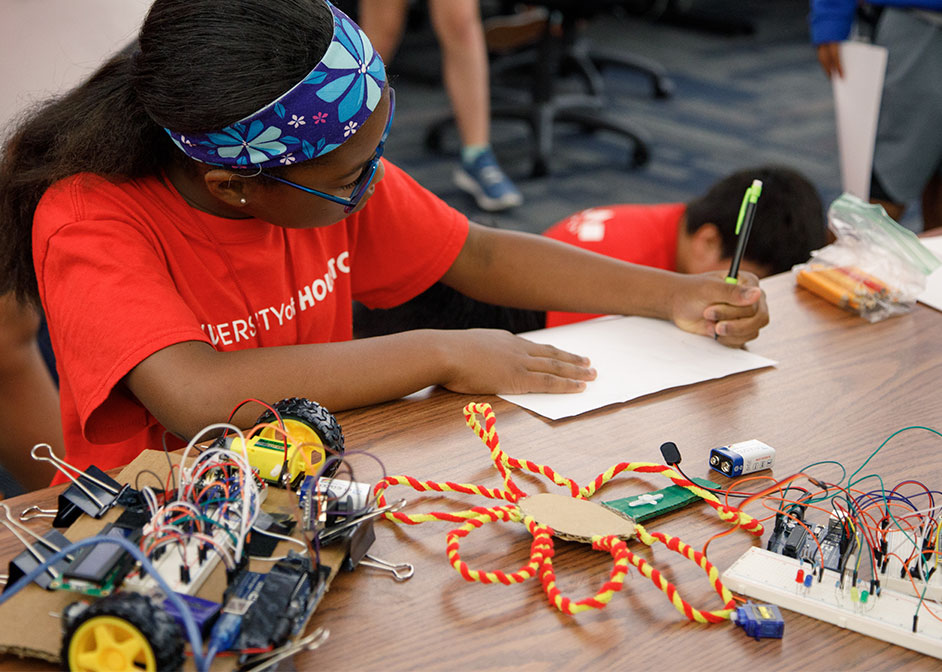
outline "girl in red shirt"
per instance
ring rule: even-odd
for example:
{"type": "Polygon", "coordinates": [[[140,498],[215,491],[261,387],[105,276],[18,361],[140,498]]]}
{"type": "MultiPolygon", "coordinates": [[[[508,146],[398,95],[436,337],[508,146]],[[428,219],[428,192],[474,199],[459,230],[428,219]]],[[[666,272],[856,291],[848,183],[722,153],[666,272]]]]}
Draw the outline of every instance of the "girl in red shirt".
{"type": "MultiPolygon", "coordinates": [[[[15,291],[19,298],[43,304],[58,362],[67,459],[81,468],[92,462],[104,468],[127,462],[145,447],[158,447],[165,428],[182,437],[192,436],[247,398],[308,397],[335,411],[390,400],[436,383],[459,393],[579,392],[596,375],[587,359],[496,330],[420,330],[352,341],[350,301],[386,308],[408,300],[438,281],[480,301],[525,308],[653,316],[735,348],[754,338],[769,319],[764,296],[751,274],[732,286],[719,274],[689,276],[636,266],[532,235],[476,226],[380,157],[394,117],[394,96],[381,61],[358,26],[324,0],[155,0],[136,41],[70,93],[35,110],[9,138],[0,168],[0,234],[3,250],[0,292],[15,291]]],[[[234,422],[250,425],[254,411],[246,408],[234,422]]]]}

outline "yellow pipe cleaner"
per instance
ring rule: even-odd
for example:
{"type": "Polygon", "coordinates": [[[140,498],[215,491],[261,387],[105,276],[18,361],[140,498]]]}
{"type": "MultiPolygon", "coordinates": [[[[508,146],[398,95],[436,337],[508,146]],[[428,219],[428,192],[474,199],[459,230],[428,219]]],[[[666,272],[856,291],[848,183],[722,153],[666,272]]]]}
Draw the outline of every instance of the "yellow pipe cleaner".
{"type": "Polygon", "coordinates": [[[635,523],[633,538],[648,546],[661,543],[699,566],[722,601],[723,609],[702,612],[683,600],[674,586],[652,565],[630,551],[625,540],[616,535],[593,536],[591,540],[593,549],[612,554],[613,564],[608,580],[592,596],[576,601],[564,596],[558,588],[552,561],[555,552],[552,529],[523,514],[517,504],[526,494],[514,482],[512,475],[514,469],[544,476],[556,485],[568,490],[570,497],[587,500],[615,477],[624,472],[659,473],[695,494],[716,510],[721,519],[759,537],[764,529],[759,522],[747,514],[721,502],[711,493],[691,482],[666,465],[640,462],[614,464],[585,487],[580,487],[574,480],[557,473],[548,466],[510,457],[501,449],[496,427],[496,419],[490,404],[472,402],[464,408],[465,421],[490,451],[491,460],[503,479],[504,490],[475,485],[448,482],[422,481],[409,476],[388,476],[376,484],[373,491],[378,507],[386,506],[385,490],[392,485],[407,485],[420,492],[458,492],[506,502],[489,508],[477,507],[453,513],[433,512],[424,514],[386,513],[386,518],[394,522],[411,525],[432,521],[446,521],[460,524],[447,534],[446,551],[449,562],[465,580],[487,583],[517,584],[538,575],[548,599],[560,611],[569,615],[592,609],[603,609],[623,586],[626,575],[632,565],[664,593],[678,611],[690,620],[702,623],[716,623],[727,619],[736,607],[731,593],[720,581],[719,572],[705,556],[677,538],[658,532],[650,533],[640,524],[635,523]],[[460,558],[460,542],[471,532],[493,522],[522,523],[533,537],[528,562],[513,572],[474,570],[460,558]]]}

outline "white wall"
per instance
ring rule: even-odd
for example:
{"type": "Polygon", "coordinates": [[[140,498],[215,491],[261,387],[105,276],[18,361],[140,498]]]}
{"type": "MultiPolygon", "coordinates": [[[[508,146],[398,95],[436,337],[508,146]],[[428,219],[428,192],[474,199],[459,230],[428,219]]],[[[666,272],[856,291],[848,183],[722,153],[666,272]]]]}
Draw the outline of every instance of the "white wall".
{"type": "Polygon", "coordinates": [[[0,136],[6,135],[11,119],[23,108],[76,85],[110,55],[122,47],[135,36],[152,0],[0,0],[0,136]]]}

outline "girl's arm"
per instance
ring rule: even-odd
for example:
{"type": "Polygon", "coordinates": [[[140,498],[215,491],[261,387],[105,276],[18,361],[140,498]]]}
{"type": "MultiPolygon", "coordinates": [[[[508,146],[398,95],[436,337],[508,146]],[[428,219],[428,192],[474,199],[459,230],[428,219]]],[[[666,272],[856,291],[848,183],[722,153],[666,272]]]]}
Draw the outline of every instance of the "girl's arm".
{"type": "Polygon", "coordinates": [[[40,443],[48,443],[61,455],[62,435],[58,391],[42,357],[36,338],[40,320],[39,316],[32,308],[22,305],[11,294],[0,296],[0,398],[0,462],[26,489],[31,490],[48,486],[56,470],[47,462],[35,462],[29,454],[33,446],[40,443]]]}
{"type": "MultiPolygon", "coordinates": [[[[136,366],[125,379],[128,388],[164,426],[182,436],[191,436],[206,425],[225,417],[240,402],[249,398],[275,400],[290,396],[306,396],[336,411],[397,399],[425,387],[438,384],[460,393],[479,394],[539,392],[579,392],[596,374],[585,358],[529,341],[500,330],[474,329],[470,330],[418,330],[348,342],[290,346],[219,352],[204,342],[177,343],[155,353],[136,366]]],[[[527,308],[643,315],[673,320],[681,328],[713,337],[715,331],[726,345],[739,345],[754,337],[768,320],[763,293],[757,288],[726,284],[719,276],[685,276],[628,264],[541,237],[473,226],[467,242],[443,281],[479,300],[527,308]]],[[[234,419],[237,425],[249,426],[258,412],[248,407],[234,419]]]]}
{"type": "MultiPolygon", "coordinates": [[[[475,329],[471,330],[419,330],[346,342],[249,349],[231,352],[218,352],[206,343],[190,341],[163,348],[140,363],[124,378],[128,388],[165,428],[188,438],[209,424],[225,419],[234,407],[246,399],[276,400],[291,396],[303,396],[317,401],[333,412],[393,400],[437,383],[456,392],[479,394],[538,392],[578,392],[595,376],[586,359],[497,330],[475,329]]],[[[233,419],[238,426],[251,426],[259,409],[247,407],[233,419]]]]}
{"type": "Polygon", "coordinates": [[[460,255],[441,281],[480,301],[522,308],[594,313],[636,315],[671,320],[682,329],[712,337],[716,334],[720,343],[737,347],[757,336],[759,330],[768,323],[768,312],[764,296],[754,276],[743,273],[739,284],[726,284],[722,274],[686,275],[630,264],[540,236],[473,225],[460,255]]]}

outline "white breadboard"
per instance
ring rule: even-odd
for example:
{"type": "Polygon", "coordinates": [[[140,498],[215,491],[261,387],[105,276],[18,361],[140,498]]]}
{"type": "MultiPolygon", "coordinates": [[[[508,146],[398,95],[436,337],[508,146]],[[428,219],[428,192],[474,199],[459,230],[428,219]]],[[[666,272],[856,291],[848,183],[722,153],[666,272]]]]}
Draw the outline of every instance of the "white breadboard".
{"type": "MultiPolygon", "coordinates": [[[[202,542],[194,539],[188,539],[183,542],[167,545],[160,558],[152,563],[158,572],[174,592],[195,595],[221,559],[220,554],[208,548],[203,562],[199,561],[199,548],[202,542]],[[189,570],[189,581],[185,583],[181,580],[180,570],[183,556],[187,559],[189,570]]],[[[145,592],[157,588],[157,582],[149,575],[138,575],[125,580],[125,586],[133,591],[145,592]]],[[[224,530],[216,529],[213,536],[218,544],[223,544],[229,540],[224,530]]]]}
{"type": "MultiPolygon", "coordinates": [[[[722,576],[723,583],[733,591],[857,632],[938,658],[942,658],[942,622],[937,621],[921,609],[917,633],[912,631],[913,618],[919,598],[884,588],[878,597],[871,596],[865,604],[851,600],[850,572],[843,588],[838,587],[839,574],[825,569],[823,581],[818,582],[816,574],[810,587],[799,584],[795,581],[800,564],[798,560],[773,553],[753,546],[737,560],[722,576]]],[[[859,582],[858,589],[867,589],[870,584],[859,582]]]]}
{"type": "MultiPolygon", "coordinates": [[[[889,555],[885,574],[881,577],[881,583],[887,588],[905,593],[920,594],[925,590],[925,600],[942,601],[942,569],[938,569],[931,574],[927,585],[922,579],[900,578],[903,564],[899,558],[910,558],[914,553],[913,534],[899,531],[889,531],[886,536],[888,547],[889,555]]],[[[930,559],[929,566],[935,561],[930,559]]],[[[916,564],[911,561],[910,566],[916,564]]]]}

